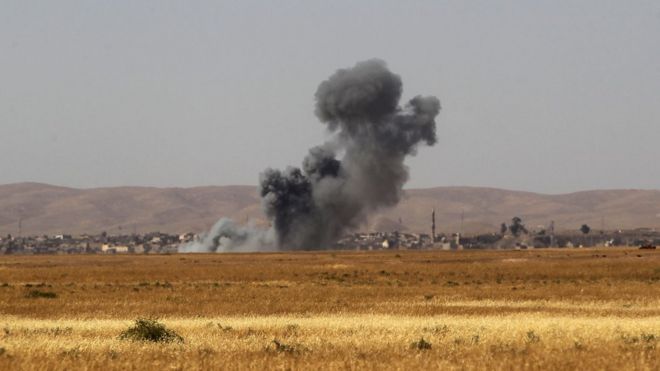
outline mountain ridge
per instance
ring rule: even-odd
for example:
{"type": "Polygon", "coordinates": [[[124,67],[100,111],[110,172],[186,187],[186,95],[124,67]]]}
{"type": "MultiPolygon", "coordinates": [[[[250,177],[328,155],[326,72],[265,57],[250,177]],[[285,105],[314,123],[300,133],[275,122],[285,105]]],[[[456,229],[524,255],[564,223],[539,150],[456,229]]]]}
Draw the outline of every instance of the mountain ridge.
{"type": "MultiPolygon", "coordinates": [[[[18,220],[21,219],[21,234],[98,233],[105,231],[112,234],[157,231],[173,233],[203,232],[222,216],[230,217],[241,223],[248,222],[263,226],[268,225],[262,213],[256,186],[237,185],[217,186],[173,187],[129,186],[89,188],[74,188],[33,182],[0,185],[0,234],[18,233],[18,220]]],[[[394,230],[429,233],[431,208],[436,208],[436,225],[439,232],[489,233],[499,231],[499,225],[515,216],[520,216],[530,229],[541,229],[554,220],[556,229],[576,231],[582,224],[589,224],[594,230],[603,229],[660,228],[660,190],[630,189],[587,190],[561,194],[549,194],[485,187],[463,186],[405,189],[399,204],[395,207],[374,212],[360,230],[394,230]]]]}

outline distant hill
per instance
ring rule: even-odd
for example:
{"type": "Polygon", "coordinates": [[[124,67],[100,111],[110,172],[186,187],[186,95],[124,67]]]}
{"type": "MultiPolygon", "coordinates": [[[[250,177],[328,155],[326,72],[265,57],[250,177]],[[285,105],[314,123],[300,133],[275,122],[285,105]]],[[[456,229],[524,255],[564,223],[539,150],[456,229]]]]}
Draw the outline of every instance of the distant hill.
{"type": "MultiPolygon", "coordinates": [[[[206,231],[219,217],[228,216],[240,222],[250,221],[264,226],[267,222],[262,214],[256,186],[218,186],[183,188],[125,187],[85,189],[70,188],[34,183],[0,185],[0,234],[17,233],[20,217],[23,234],[98,233],[105,231],[111,234],[156,231],[177,233],[190,231],[197,232],[206,231]]],[[[660,228],[660,190],[603,190],[554,195],[476,187],[438,187],[436,188],[407,190],[400,204],[396,207],[375,213],[362,230],[429,232],[431,208],[436,207],[436,223],[438,232],[453,232],[459,230],[463,214],[463,231],[467,233],[497,232],[501,223],[519,215],[531,230],[555,220],[556,230],[577,230],[584,222],[598,231],[603,221],[606,229],[625,229],[643,227],[660,228]]]]}

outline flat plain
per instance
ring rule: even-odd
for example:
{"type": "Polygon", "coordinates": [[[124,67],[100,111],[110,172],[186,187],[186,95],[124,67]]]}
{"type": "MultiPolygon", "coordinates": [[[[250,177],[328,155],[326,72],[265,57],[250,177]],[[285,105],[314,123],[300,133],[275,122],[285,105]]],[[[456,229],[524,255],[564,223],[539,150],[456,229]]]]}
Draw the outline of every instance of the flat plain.
{"type": "Polygon", "coordinates": [[[462,251],[306,252],[293,253],[136,255],[98,256],[91,255],[1,256],[0,267],[0,369],[358,369],[620,369],[660,370],[660,252],[625,248],[594,249],[545,249],[514,251],[462,251]],[[182,336],[183,342],[159,343],[124,340],[118,336],[138,318],[154,318],[182,336]]]}

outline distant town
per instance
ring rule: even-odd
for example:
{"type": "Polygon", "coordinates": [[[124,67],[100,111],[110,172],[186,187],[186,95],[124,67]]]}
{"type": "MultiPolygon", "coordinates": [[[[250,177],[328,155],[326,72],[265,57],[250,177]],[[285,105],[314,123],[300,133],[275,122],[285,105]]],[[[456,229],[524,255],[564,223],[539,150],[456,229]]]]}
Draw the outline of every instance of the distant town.
{"type": "MultiPolygon", "coordinates": [[[[660,231],[649,228],[640,228],[631,230],[599,231],[594,232],[586,225],[574,233],[555,233],[544,230],[527,231],[523,225],[516,226],[515,217],[511,225],[502,225],[500,233],[474,235],[421,233],[387,232],[353,233],[337,241],[333,248],[339,250],[406,250],[425,249],[448,250],[481,249],[506,249],[561,248],[577,248],[630,246],[652,248],[660,244],[660,231]]],[[[204,236],[192,233],[173,234],[154,232],[145,234],[111,235],[104,233],[93,235],[86,234],[75,236],[66,234],[34,236],[16,236],[8,235],[0,238],[0,254],[176,254],[180,245],[199,240],[204,236]]]]}
{"type": "Polygon", "coordinates": [[[630,246],[641,247],[654,247],[660,244],[660,231],[646,228],[603,232],[591,235],[572,233],[559,233],[555,235],[550,235],[542,231],[534,234],[527,233],[520,236],[494,233],[469,236],[463,236],[457,233],[449,235],[440,234],[433,237],[429,234],[421,234],[394,232],[356,233],[345,237],[336,243],[336,249],[353,250],[376,250],[399,249],[407,250],[424,249],[456,250],[471,249],[510,249],[559,248],[620,247],[630,246]]]}
{"type": "Polygon", "coordinates": [[[18,237],[10,236],[0,237],[0,254],[159,254],[176,253],[179,245],[194,237],[194,234],[175,235],[157,232],[148,234],[110,235],[103,233],[96,235],[86,235],[74,236],[66,234],[18,237]]]}

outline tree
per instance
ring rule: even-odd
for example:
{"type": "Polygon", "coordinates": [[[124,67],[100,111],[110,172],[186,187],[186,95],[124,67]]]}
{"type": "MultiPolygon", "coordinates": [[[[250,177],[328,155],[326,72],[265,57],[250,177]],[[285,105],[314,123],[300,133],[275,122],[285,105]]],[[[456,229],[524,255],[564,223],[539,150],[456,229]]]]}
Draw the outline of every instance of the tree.
{"type": "Polygon", "coordinates": [[[591,229],[587,224],[583,224],[580,229],[580,230],[585,236],[590,233],[591,229]]]}
{"type": "Polygon", "coordinates": [[[501,235],[505,235],[508,229],[507,225],[505,224],[507,223],[502,223],[500,227],[500,233],[501,235]]]}
{"type": "MultiPolygon", "coordinates": [[[[584,239],[586,245],[586,236],[590,233],[591,229],[587,224],[583,224],[580,229],[580,230],[583,234],[585,238],[584,239]]],[[[591,241],[590,240],[588,245],[592,245],[591,241]]]]}
{"type": "Polygon", "coordinates": [[[527,234],[528,232],[526,228],[522,222],[522,219],[516,216],[517,217],[512,218],[512,223],[513,224],[509,225],[509,229],[514,236],[517,237],[522,233],[527,234]]]}

